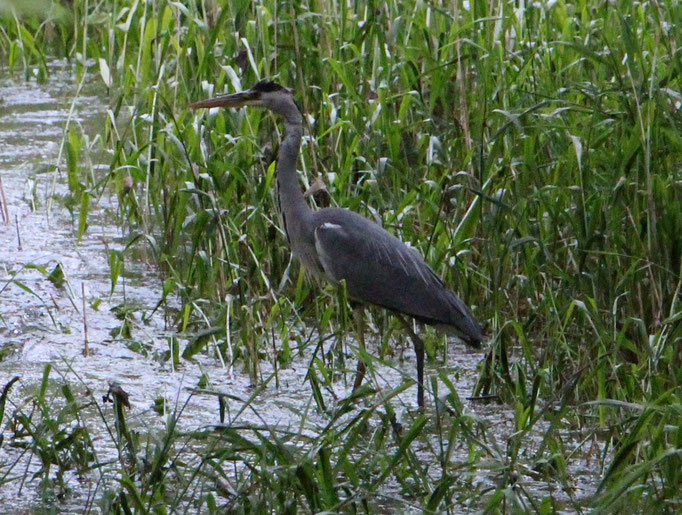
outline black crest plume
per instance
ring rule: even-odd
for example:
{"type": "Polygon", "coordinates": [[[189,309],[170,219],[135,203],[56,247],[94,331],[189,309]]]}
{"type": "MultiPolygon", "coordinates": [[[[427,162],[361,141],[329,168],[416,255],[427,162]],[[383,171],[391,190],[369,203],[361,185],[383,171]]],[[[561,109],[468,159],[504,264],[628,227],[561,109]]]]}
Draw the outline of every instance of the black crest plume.
{"type": "Polygon", "coordinates": [[[254,91],[262,92],[263,93],[279,91],[285,90],[287,89],[277,83],[270,81],[263,80],[254,85],[251,89],[254,91]]]}

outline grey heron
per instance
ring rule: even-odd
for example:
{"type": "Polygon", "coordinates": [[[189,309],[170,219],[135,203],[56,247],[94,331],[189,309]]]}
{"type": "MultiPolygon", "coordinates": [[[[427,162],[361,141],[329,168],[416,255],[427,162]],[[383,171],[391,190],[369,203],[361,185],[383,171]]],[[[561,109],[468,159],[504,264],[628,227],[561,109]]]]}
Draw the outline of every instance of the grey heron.
{"type": "MultiPolygon", "coordinates": [[[[284,228],[292,252],[308,271],[335,284],[345,281],[348,295],[352,301],[381,306],[397,314],[412,338],[417,360],[418,406],[424,406],[424,344],[400,314],[406,315],[420,322],[452,330],[471,345],[479,345],[483,338],[482,329],[467,306],[438,276],[415,249],[411,248],[377,224],[354,212],[341,208],[330,207],[314,211],[309,207],[299,183],[296,169],[302,135],[302,114],[290,90],[274,82],[260,81],[249,90],[195,102],[189,106],[194,109],[200,108],[258,106],[271,110],[282,118],[285,124],[285,134],[278,151],[276,167],[277,194],[284,228]]],[[[364,365],[360,358],[355,384],[356,388],[364,375],[364,365]]]]}

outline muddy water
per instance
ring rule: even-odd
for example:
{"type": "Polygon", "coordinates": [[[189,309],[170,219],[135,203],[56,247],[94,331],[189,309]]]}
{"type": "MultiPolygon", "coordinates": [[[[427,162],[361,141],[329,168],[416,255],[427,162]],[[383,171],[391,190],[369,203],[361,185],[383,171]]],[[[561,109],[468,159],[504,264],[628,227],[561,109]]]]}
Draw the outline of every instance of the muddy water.
{"type": "MultiPolygon", "coordinates": [[[[155,399],[164,398],[169,409],[187,404],[179,426],[184,430],[201,428],[219,422],[217,399],[209,395],[190,395],[190,389],[197,386],[203,373],[209,379],[210,388],[246,399],[253,393],[249,378],[238,365],[230,372],[215,358],[200,354],[194,362],[181,361],[179,368],[160,358],[169,348],[170,335],[160,312],[150,315],[162,292],[152,263],[126,262],[126,275],[111,293],[107,249],[123,249],[126,239],[115,222],[116,198],[110,191],[91,203],[90,228],[80,242],[76,242],[76,223],[59,199],[68,193],[59,149],[68,123],[91,136],[84,167],[92,163],[93,173],[100,178],[108,172],[107,157],[96,137],[105,121],[107,100],[94,78],[77,94],[76,80],[66,63],[54,62],[48,84],[6,79],[0,82],[0,171],[9,213],[8,223],[0,224],[0,348],[7,352],[0,364],[0,388],[17,375],[21,380],[13,386],[4,418],[31,407],[21,405],[37,391],[47,364],[52,366],[50,386],[59,400],[58,387],[68,380],[82,405],[101,398],[114,380],[130,395],[129,422],[143,432],[163,427],[165,419],[152,410],[155,399]],[[111,331],[122,325],[111,309],[122,304],[133,309],[133,338],[150,349],[145,355],[130,350],[123,339],[113,337],[111,331]],[[35,266],[52,271],[58,264],[64,269],[66,285],[57,287],[35,266]],[[91,356],[83,356],[86,323],[91,356]]],[[[278,372],[279,388],[270,380],[253,407],[239,416],[242,422],[300,429],[300,412],[306,412],[305,430],[316,435],[328,421],[305,407],[313,404],[305,378],[308,357],[278,372]]],[[[4,442],[0,448],[0,476],[27,476],[27,482],[12,481],[0,487],[0,506],[26,510],[39,505],[36,482],[29,479],[39,468],[39,460],[14,448],[4,420],[4,442]]],[[[453,346],[449,351],[447,367],[462,397],[471,392],[483,354],[453,346]]],[[[468,403],[467,412],[489,425],[489,438],[504,451],[505,440],[514,432],[513,415],[509,410],[468,403]]],[[[55,504],[63,511],[81,511],[102,494],[94,485],[116,480],[103,469],[90,481],[77,480],[75,472],[70,479],[71,495],[55,504]]],[[[392,388],[406,376],[415,377],[410,350],[392,366],[377,366],[371,380],[376,388],[392,388]]],[[[91,408],[82,413],[92,415],[86,422],[101,462],[117,458],[117,451],[98,411],[91,408]]],[[[597,473],[587,459],[577,459],[573,468],[576,480],[573,499],[581,499],[593,492],[597,473]]],[[[399,417],[409,417],[406,406],[416,406],[416,387],[404,392],[399,417]]],[[[533,480],[531,473],[523,479],[525,487],[550,492],[558,487],[533,480]]],[[[496,473],[483,469],[474,481],[494,487],[496,473]]],[[[110,404],[99,404],[109,424],[114,421],[110,404]]],[[[339,380],[335,393],[340,399],[346,395],[348,385],[339,380]]],[[[273,373],[268,363],[262,363],[261,376],[266,379],[273,373]]],[[[467,462],[468,449],[463,448],[454,461],[467,462]]],[[[554,493],[554,497],[568,501],[568,495],[554,493]]],[[[231,413],[241,407],[235,400],[231,413]]]]}
{"type": "MultiPolygon", "coordinates": [[[[108,194],[91,203],[90,227],[80,242],[76,242],[76,222],[59,199],[68,193],[60,150],[67,123],[88,135],[91,143],[87,157],[94,160],[93,173],[103,177],[109,167],[96,164],[107,160],[94,136],[103,128],[107,106],[95,79],[76,96],[77,81],[65,63],[52,63],[48,84],[6,79],[0,82],[0,173],[10,219],[0,223],[0,348],[7,352],[0,364],[0,388],[16,376],[21,378],[12,389],[5,412],[10,416],[39,388],[46,364],[52,364],[51,386],[59,400],[58,386],[68,380],[83,405],[89,401],[87,390],[98,400],[108,391],[109,383],[116,380],[129,395],[131,424],[162,425],[164,419],[150,410],[156,398],[164,398],[171,410],[189,397],[188,389],[198,385],[200,374],[207,374],[213,388],[229,388],[235,395],[247,398],[251,392],[247,376],[236,373],[230,377],[219,361],[200,356],[194,363],[183,362],[177,370],[157,358],[170,347],[161,313],[142,321],[142,313],[151,313],[162,292],[152,264],[126,262],[126,273],[112,294],[106,248],[122,250],[126,240],[114,223],[115,197],[108,194]],[[133,339],[150,347],[149,357],[131,351],[123,340],[112,337],[111,331],[122,326],[111,309],[120,305],[131,307],[134,314],[133,339]],[[67,282],[58,288],[37,267],[50,271],[61,265],[67,282]],[[86,323],[90,356],[84,357],[86,323]]],[[[193,396],[183,421],[195,428],[218,422],[216,397],[193,396]]],[[[14,481],[0,487],[0,506],[30,507],[36,500],[30,493],[36,485],[14,481]],[[17,497],[20,487],[25,495],[17,497]]],[[[115,456],[115,449],[100,417],[94,412],[89,424],[101,462],[115,456]]],[[[73,482],[74,493],[62,508],[84,505],[93,486],[73,482]]],[[[0,477],[20,454],[13,451],[8,432],[0,453],[0,477]]],[[[11,477],[39,470],[38,458],[15,465],[11,477]]],[[[111,405],[103,405],[104,412],[111,416],[111,405]]],[[[82,159],[83,166],[88,166],[89,159],[82,159]]]]}

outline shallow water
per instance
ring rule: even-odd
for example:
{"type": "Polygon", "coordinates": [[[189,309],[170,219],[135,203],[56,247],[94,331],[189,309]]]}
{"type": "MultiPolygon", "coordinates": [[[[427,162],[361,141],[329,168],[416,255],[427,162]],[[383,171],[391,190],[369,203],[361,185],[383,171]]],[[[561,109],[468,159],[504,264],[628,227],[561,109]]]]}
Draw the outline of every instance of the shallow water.
{"type": "MultiPolygon", "coordinates": [[[[46,364],[52,364],[52,388],[67,380],[79,394],[79,403],[103,396],[113,380],[130,394],[129,424],[142,428],[163,428],[164,418],[151,411],[156,398],[165,398],[169,409],[187,404],[179,423],[182,430],[200,429],[219,422],[217,397],[190,393],[204,373],[210,380],[210,388],[246,399],[254,392],[247,374],[237,365],[231,374],[218,360],[203,354],[175,368],[157,357],[169,348],[170,334],[159,311],[142,321],[141,313],[150,314],[161,295],[161,287],[152,264],[126,262],[127,273],[111,294],[106,249],[123,249],[125,237],[115,223],[116,197],[110,192],[91,204],[90,227],[80,243],[76,242],[74,221],[57,198],[68,193],[65,174],[59,172],[60,147],[67,119],[93,138],[103,126],[107,102],[95,79],[76,96],[76,80],[66,63],[54,62],[46,85],[6,79],[0,86],[0,171],[10,215],[9,223],[0,225],[0,347],[12,350],[0,363],[0,388],[17,375],[21,380],[13,386],[6,409],[6,417],[16,412],[40,385],[46,364]],[[109,332],[122,324],[110,309],[121,304],[135,307],[134,338],[150,347],[148,357],[130,350],[123,340],[113,338],[109,332]],[[64,268],[67,285],[59,289],[31,264],[52,270],[58,263],[64,268]],[[85,339],[82,290],[85,296],[90,357],[83,357],[85,339]]],[[[305,378],[308,356],[278,371],[279,388],[270,380],[250,409],[239,416],[242,422],[299,430],[301,413],[313,401],[305,378]]],[[[467,413],[487,424],[491,446],[499,445],[502,458],[506,441],[514,431],[513,414],[508,408],[466,402],[467,413]]],[[[454,344],[449,348],[447,368],[462,398],[471,392],[483,354],[454,344]]],[[[416,376],[410,349],[391,366],[377,365],[369,381],[376,389],[391,388],[407,377],[416,376]]],[[[0,506],[21,510],[39,506],[35,482],[12,481],[0,487],[0,506]]],[[[39,470],[39,463],[10,446],[11,435],[5,430],[5,441],[0,450],[0,474],[4,475],[15,459],[21,464],[12,468],[12,477],[39,470]]],[[[56,504],[61,510],[83,510],[98,495],[91,481],[78,480],[75,472],[70,479],[72,495],[56,504]]],[[[92,418],[86,422],[94,439],[100,462],[117,457],[117,450],[96,409],[87,409],[92,418]]],[[[575,499],[587,498],[594,490],[597,468],[586,459],[575,459],[575,499]]],[[[401,394],[398,416],[409,421],[416,402],[416,386],[401,394]]],[[[549,493],[559,486],[534,479],[532,471],[519,471],[523,487],[549,493]]],[[[303,430],[315,435],[328,421],[314,410],[308,410],[303,430]]],[[[472,481],[493,487],[497,472],[482,468],[472,481]]],[[[350,384],[339,380],[334,386],[337,398],[347,396],[350,384]]],[[[94,174],[107,174],[107,166],[96,165],[98,142],[93,143],[94,174]]],[[[466,463],[469,449],[463,445],[451,460],[466,463]]],[[[261,377],[269,378],[273,372],[268,362],[261,363],[261,377]]],[[[111,404],[100,404],[110,423],[113,419],[111,404]]],[[[553,497],[561,502],[569,501],[566,494],[554,492],[553,497]]],[[[541,435],[528,445],[528,451],[538,447],[541,435]]],[[[232,414],[241,406],[233,402],[232,414]]],[[[400,494],[386,491],[387,497],[400,494]]],[[[425,462],[435,458],[425,454],[425,462]]]]}
{"type": "MultiPolygon", "coordinates": [[[[10,415],[40,384],[46,363],[54,364],[51,378],[56,383],[67,381],[83,394],[78,401],[87,401],[84,392],[91,390],[96,399],[105,394],[111,381],[116,381],[130,394],[131,420],[146,414],[153,423],[162,424],[162,418],[149,412],[155,398],[164,397],[172,408],[175,399],[182,403],[188,396],[187,387],[195,387],[203,370],[213,379],[228,378],[215,359],[200,359],[175,371],[155,360],[129,350],[124,341],[113,339],[109,332],[122,324],[110,309],[121,304],[138,306],[138,313],[151,311],[160,297],[160,286],[150,265],[143,263],[126,263],[127,272],[111,295],[106,248],[121,250],[124,239],[108,212],[115,209],[115,196],[91,201],[90,227],[80,243],[76,241],[74,224],[67,210],[55,199],[68,193],[65,174],[58,172],[60,148],[67,120],[93,139],[104,123],[106,105],[95,86],[84,88],[76,98],[76,80],[65,63],[51,63],[51,76],[46,84],[8,80],[0,84],[0,170],[11,223],[0,225],[0,344],[11,351],[0,364],[0,385],[4,385],[15,375],[21,379],[13,388],[6,410],[10,415]],[[38,265],[50,271],[58,264],[62,266],[67,282],[59,289],[31,265],[38,265]],[[85,295],[87,334],[91,355],[83,357],[85,339],[82,291],[85,295]]],[[[143,323],[137,313],[134,325],[135,338],[160,352],[168,348],[167,336],[161,315],[152,316],[143,323]]],[[[217,422],[216,399],[194,396],[192,402],[192,417],[185,418],[196,426],[217,422]]],[[[30,483],[23,485],[24,496],[16,497],[19,482],[15,481],[0,488],[0,506],[27,507],[34,502],[30,483]]],[[[99,435],[100,462],[116,450],[98,418],[93,415],[94,433],[99,435]]],[[[81,508],[89,487],[74,482],[72,501],[81,508]]],[[[14,454],[6,441],[0,451],[0,468],[12,462],[14,454]]],[[[107,173],[106,167],[96,166],[95,173],[107,173]]],[[[236,380],[247,391],[248,380],[236,380]]],[[[38,460],[34,458],[29,470],[36,469],[38,460]]],[[[103,407],[111,414],[110,404],[103,407]]]]}

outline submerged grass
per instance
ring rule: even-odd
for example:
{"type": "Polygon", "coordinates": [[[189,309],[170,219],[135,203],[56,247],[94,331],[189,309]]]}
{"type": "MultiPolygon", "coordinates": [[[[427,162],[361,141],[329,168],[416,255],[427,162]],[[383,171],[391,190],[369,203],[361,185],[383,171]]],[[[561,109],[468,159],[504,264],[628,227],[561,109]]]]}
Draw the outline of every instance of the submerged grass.
{"type": "MultiPolygon", "coordinates": [[[[610,511],[673,512],[680,510],[682,374],[680,288],[682,265],[682,130],[679,48],[682,10],[676,2],[434,2],[204,2],[197,4],[121,0],[114,3],[73,2],[73,8],[46,18],[34,13],[2,13],[0,46],[5,68],[41,78],[47,54],[72,58],[79,74],[96,73],[109,90],[111,109],[101,137],[111,156],[111,172],[98,183],[77,176],[78,135],[68,134],[68,178],[81,213],[96,196],[83,188],[113,187],[118,194],[121,220],[130,232],[129,249],[146,245],[164,274],[162,306],[187,342],[182,358],[213,350],[230,363],[243,363],[257,384],[261,359],[286,367],[294,352],[317,345],[307,375],[317,408],[328,414],[330,426],[318,435],[286,434],[264,427],[232,427],[205,436],[207,448],[199,452],[204,473],[225,479],[233,490],[228,504],[236,510],[373,510],[389,475],[399,487],[402,505],[433,511],[472,509],[549,512],[559,509],[610,511]],[[290,256],[277,222],[273,163],[279,130],[275,118],[261,111],[190,113],[188,102],[248,86],[268,77],[294,88],[308,119],[299,167],[304,181],[323,180],[334,203],[376,220],[414,246],[486,323],[491,343],[474,395],[495,396],[514,410],[515,431],[505,443],[487,441],[486,432],[467,416],[445,373],[451,418],[417,416],[400,431],[391,415],[390,393],[363,391],[369,407],[359,408],[354,399],[326,406],[337,374],[348,369],[343,342],[354,333],[343,298],[331,289],[308,284],[290,256]],[[592,497],[574,498],[571,465],[590,440],[605,471],[592,497]],[[562,491],[561,500],[523,484],[522,476],[552,478],[562,491]],[[497,471],[497,486],[483,489],[474,476],[478,467],[497,471]],[[425,445],[440,462],[437,475],[413,448],[425,445]],[[562,438],[568,431],[581,433],[579,451],[569,448],[562,438]],[[452,461],[453,447],[466,446],[468,460],[452,461]],[[327,356],[320,350],[327,334],[337,341],[327,356]],[[299,329],[303,324],[316,328],[317,342],[299,329]],[[528,447],[529,434],[542,434],[539,446],[528,447]],[[181,300],[175,312],[167,299],[181,300]]],[[[191,495],[193,487],[179,488],[177,495],[144,489],[141,477],[129,474],[119,490],[116,510],[143,509],[191,495]]],[[[391,317],[376,311],[372,316],[381,360],[391,353],[399,327],[391,317]]],[[[111,254],[113,288],[128,254],[111,254]]],[[[432,358],[442,346],[442,340],[430,335],[426,345],[432,358]]],[[[205,507],[214,511],[217,501],[209,492],[205,507]]],[[[88,228],[81,215],[78,236],[88,228]]]]}

